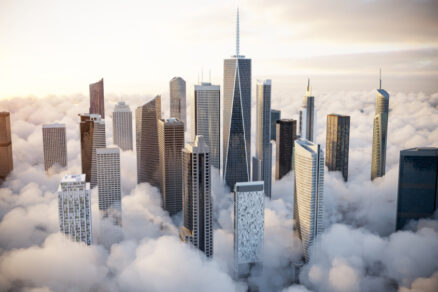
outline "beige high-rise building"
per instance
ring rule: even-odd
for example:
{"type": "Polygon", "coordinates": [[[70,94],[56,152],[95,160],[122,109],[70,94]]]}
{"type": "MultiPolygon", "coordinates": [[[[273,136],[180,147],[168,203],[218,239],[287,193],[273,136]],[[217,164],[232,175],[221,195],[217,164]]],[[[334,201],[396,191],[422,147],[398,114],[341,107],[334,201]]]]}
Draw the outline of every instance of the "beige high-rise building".
{"type": "Polygon", "coordinates": [[[120,101],[115,107],[113,114],[113,144],[119,146],[123,150],[133,150],[132,124],[132,113],[129,106],[124,102],[120,101]]]}
{"type": "Polygon", "coordinates": [[[158,120],[159,152],[161,175],[161,183],[162,205],[164,209],[168,211],[171,216],[182,210],[182,150],[184,147],[184,123],[174,118],[164,120],[162,119],[158,120]]]}
{"type": "Polygon", "coordinates": [[[45,170],[48,171],[52,166],[56,165],[60,167],[67,167],[67,146],[66,129],[65,124],[56,124],[46,124],[42,126],[43,142],[44,160],[45,170]]]}
{"type": "Polygon", "coordinates": [[[160,188],[161,181],[161,177],[159,159],[158,134],[158,119],[161,119],[161,96],[156,96],[155,98],[136,109],[136,136],[137,170],[137,182],[141,183],[145,182],[149,183],[153,186],[160,188]]]}
{"type": "Polygon", "coordinates": [[[12,148],[11,133],[10,112],[0,112],[0,184],[7,176],[13,169],[13,159],[12,148]]]}
{"type": "Polygon", "coordinates": [[[170,82],[170,116],[177,119],[181,121],[186,125],[186,83],[184,79],[180,77],[173,77],[170,82]]]}
{"type": "Polygon", "coordinates": [[[183,226],[180,227],[180,237],[183,242],[189,243],[203,252],[208,257],[213,257],[213,229],[212,222],[213,216],[211,192],[211,168],[210,163],[209,148],[203,136],[196,136],[194,143],[188,143],[182,151],[182,172],[183,208],[183,226]]]}
{"type": "Polygon", "coordinates": [[[90,93],[90,106],[89,113],[92,114],[99,114],[103,120],[105,118],[104,101],[104,86],[103,77],[102,79],[95,83],[89,85],[90,93]]]}
{"type": "Polygon", "coordinates": [[[328,114],[327,117],[326,149],[326,164],[329,171],[341,171],[345,182],[348,180],[348,172],[349,150],[350,116],[347,116],[335,114],[328,114]]]}
{"type": "Polygon", "coordinates": [[[106,148],[106,141],[105,122],[99,114],[90,114],[86,113],[84,114],[80,114],[80,120],[81,118],[80,127],[81,149],[82,171],[86,176],[86,181],[90,183],[90,187],[93,188],[97,185],[97,176],[96,153],[96,148],[106,148]]]}

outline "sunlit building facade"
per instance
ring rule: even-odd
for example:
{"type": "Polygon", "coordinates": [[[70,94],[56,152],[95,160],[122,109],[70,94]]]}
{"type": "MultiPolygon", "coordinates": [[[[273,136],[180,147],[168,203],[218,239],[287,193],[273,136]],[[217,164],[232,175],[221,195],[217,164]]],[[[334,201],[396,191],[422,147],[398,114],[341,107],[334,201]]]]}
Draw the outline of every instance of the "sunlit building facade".
{"type": "Polygon", "coordinates": [[[281,118],[281,111],[279,110],[271,109],[271,140],[274,140],[275,142],[277,135],[276,136],[277,131],[276,126],[278,120],[279,121],[281,118]]]}
{"type": "Polygon", "coordinates": [[[42,126],[43,140],[43,144],[44,162],[45,170],[48,171],[52,166],[56,165],[60,167],[67,167],[67,146],[66,129],[65,124],[46,124],[42,126]]]}
{"type": "Polygon", "coordinates": [[[316,125],[317,113],[315,109],[315,99],[312,95],[310,84],[310,80],[309,78],[305,96],[304,96],[299,118],[300,123],[299,124],[299,129],[300,137],[310,141],[316,143],[316,125]]]}
{"type": "Polygon", "coordinates": [[[102,118],[103,119],[105,118],[104,99],[104,86],[103,77],[102,79],[95,83],[89,85],[90,93],[90,106],[89,113],[92,114],[99,114],[102,118]]]}
{"type": "Polygon", "coordinates": [[[10,112],[0,112],[0,185],[13,169],[13,157],[12,148],[11,131],[10,112]]]}
{"type": "Polygon", "coordinates": [[[133,145],[132,122],[132,113],[129,106],[124,101],[120,101],[115,107],[113,114],[113,144],[119,146],[123,151],[129,150],[133,150],[133,145]]]}
{"type": "Polygon", "coordinates": [[[347,116],[335,114],[327,114],[326,135],[326,157],[325,162],[327,167],[329,171],[341,171],[344,181],[348,181],[348,172],[349,150],[350,117],[351,116],[347,116]]]}

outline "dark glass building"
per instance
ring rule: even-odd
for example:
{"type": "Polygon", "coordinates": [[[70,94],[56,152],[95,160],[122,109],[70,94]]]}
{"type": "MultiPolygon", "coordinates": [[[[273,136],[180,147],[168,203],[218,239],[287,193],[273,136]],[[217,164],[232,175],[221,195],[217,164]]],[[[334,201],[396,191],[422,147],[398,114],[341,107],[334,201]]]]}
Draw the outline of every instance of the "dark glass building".
{"type": "Polygon", "coordinates": [[[271,140],[276,140],[276,125],[277,121],[281,119],[281,111],[273,109],[271,111],[271,140]]]}
{"type": "Polygon", "coordinates": [[[396,228],[398,230],[402,228],[410,220],[416,220],[423,218],[431,217],[437,209],[438,201],[438,148],[412,148],[400,152],[399,178],[398,187],[397,217],[396,228]]]}
{"type": "Polygon", "coordinates": [[[335,114],[327,114],[326,141],[326,165],[329,171],[341,171],[345,182],[348,180],[348,172],[349,150],[350,116],[346,116],[335,114]]]}
{"type": "Polygon", "coordinates": [[[294,142],[296,139],[297,125],[297,121],[292,119],[284,119],[277,121],[276,126],[278,134],[276,138],[276,159],[275,170],[276,168],[275,176],[276,180],[280,180],[284,176],[293,169],[293,152],[294,142]]]}

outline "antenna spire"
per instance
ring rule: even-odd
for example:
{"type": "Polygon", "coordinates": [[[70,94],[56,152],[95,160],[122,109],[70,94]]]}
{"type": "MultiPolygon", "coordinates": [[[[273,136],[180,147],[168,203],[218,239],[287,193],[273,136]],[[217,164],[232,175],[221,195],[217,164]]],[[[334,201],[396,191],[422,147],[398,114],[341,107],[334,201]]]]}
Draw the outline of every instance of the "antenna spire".
{"type": "Polygon", "coordinates": [[[311,91],[310,82],[310,78],[308,78],[308,81],[306,93],[307,96],[311,96],[311,91]]]}
{"type": "Polygon", "coordinates": [[[238,57],[240,52],[240,37],[239,20],[239,8],[237,8],[237,14],[236,31],[236,57],[238,57]]]}
{"type": "Polygon", "coordinates": [[[379,89],[383,88],[382,87],[382,82],[381,73],[382,71],[380,67],[379,81],[379,89]]]}

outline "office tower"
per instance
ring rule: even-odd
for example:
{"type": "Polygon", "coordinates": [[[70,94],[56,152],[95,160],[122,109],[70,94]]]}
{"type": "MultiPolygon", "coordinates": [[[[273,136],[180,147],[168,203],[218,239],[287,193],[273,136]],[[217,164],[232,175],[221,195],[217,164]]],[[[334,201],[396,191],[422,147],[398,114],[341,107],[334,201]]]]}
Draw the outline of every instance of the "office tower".
{"type": "Polygon", "coordinates": [[[347,116],[335,114],[328,114],[327,117],[327,123],[326,130],[327,128],[326,139],[326,164],[329,171],[341,171],[345,182],[348,180],[348,172],[349,150],[350,116],[347,116]]]}
{"type": "Polygon", "coordinates": [[[226,184],[233,190],[236,182],[241,182],[250,181],[251,147],[251,60],[239,54],[239,14],[237,11],[236,48],[236,55],[224,60],[224,99],[223,122],[224,129],[223,140],[224,145],[223,150],[223,174],[226,184]]]}
{"type": "Polygon", "coordinates": [[[295,156],[295,185],[294,208],[294,216],[298,237],[301,239],[304,252],[305,261],[308,262],[311,252],[311,248],[317,236],[323,232],[323,199],[324,177],[324,156],[320,145],[304,139],[297,139],[294,146],[295,156]]]}
{"type": "Polygon", "coordinates": [[[271,132],[271,80],[265,80],[261,81],[258,81],[256,87],[257,91],[256,120],[256,155],[253,159],[253,181],[264,181],[264,192],[267,197],[271,198],[272,168],[272,157],[271,132]]]}
{"type": "Polygon", "coordinates": [[[129,106],[125,102],[121,101],[115,106],[113,114],[113,144],[119,146],[123,150],[133,150],[132,125],[132,113],[129,106]]]}
{"type": "Polygon", "coordinates": [[[171,216],[181,211],[182,207],[182,150],[184,147],[184,123],[174,118],[164,120],[162,119],[158,120],[158,131],[159,155],[161,174],[161,183],[162,205],[165,210],[168,211],[171,216]]]}
{"type": "Polygon", "coordinates": [[[213,230],[212,221],[213,213],[212,209],[211,186],[210,163],[209,147],[202,136],[197,136],[193,143],[188,143],[182,151],[183,203],[183,226],[180,227],[180,237],[182,241],[191,244],[203,252],[208,257],[212,257],[213,253],[213,230]]]}
{"type": "Polygon", "coordinates": [[[403,150],[400,153],[399,175],[398,188],[397,217],[397,222],[396,226],[397,230],[402,229],[409,220],[419,220],[417,219],[432,217],[438,208],[438,148],[415,148],[403,150]]]}
{"type": "Polygon", "coordinates": [[[277,133],[276,129],[276,125],[277,121],[281,119],[281,111],[279,110],[271,109],[271,140],[276,140],[276,133],[277,133]]]}
{"type": "Polygon", "coordinates": [[[0,184],[7,176],[13,169],[13,159],[12,148],[11,135],[10,112],[0,112],[0,184]]]}
{"type": "Polygon", "coordinates": [[[205,82],[203,82],[199,85],[194,85],[194,92],[192,96],[192,122],[191,128],[193,140],[197,135],[202,135],[209,147],[211,165],[220,170],[220,86],[205,82]]]}
{"type": "Polygon", "coordinates": [[[137,169],[137,182],[140,183],[146,182],[151,184],[151,185],[159,188],[160,186],[161,177],[159,159],[158,136],[158,128],[157,124],[158,119],[161,119],[161,96],[157,96],[143,106],[139,106],[136,110],[136,135],[137,169]]]}
{"type": "Polygon", "coordinates": [[[105,118],[104,101],[104,86],[103,77],[102,79],[95,83],[89,85],[90,91],[90,106],[89,113],[92,114],[99,114],[103,120],[105,118]]]}
{"type": "Polygon", "coordinates": [[[315,110],[314,101],[314,96],[312,96],[310,84],[310,79],[308,79],[308,83],[307,87],[306,94],[303,99],[303,103],[300,112],[300,122],[299,129],[300,137],[316,143],[316,120],[317,114],[315,110]]]}
{"type": "Polygon", "coordinates": [[[180,77],[173,77],[170,82],[170,116],[177,119],[181,121],[186,125],[186,84],[185,80],[180,77]]]}
{"type": "Polygon", "coordinates": [[[86,113],[84,114],[80,114],[80,127],[81,149],[82,168],[82,172],[86,175],[86,181],[90,183],[90,187],[93,188],[97,185],[97,177],[96,154],[96,148],[106,148],[105,129],[105,122],[99,114],[90,114],[86,113]]]}
{"type": "Polygon", "coordinates": [[[50,167],[54,165],[58,165],[62,167],[67,167],[67,148],[66,129],[65,124],[45,124],[42,128],[43,138],[44,162],[45,170],[48,171],[50,167]]]}
{"type": "Polygon", "coordinates": [[[97,164],[97,175],[98,189],[99,209],[103,218],[111,218],[113,223],[117,225],[121,225],[121,187],[120,164],[120,150],[117,148],[96,148],[97,164]]]}
{"type": "Polygon", "coordinates": [[[386,157],[387,136],[388,124],[389,100],[389,94],[385,90],[381,88],[381,74],[380,76],[379,89],[377,90],[376,101],[376,112],[374,117],[373,128],[373,134],[371,175],[371,180],[385,175],[386,157]]]}
{"type": "Polygon", "coordinates": [[[58,189],[58,209],[60,232],[71,238],[74,241],[79,242],[83,242],[88,245],[92,245],[92,227],[91,204],[91,197],[90,184],[86,182],[85,174],[80,174],[76,175],[65,175],[62,179],[58,189]]]}
{"type": "Polygon", "coordinates": [[[234,196],[234,258],[235,272],[237,277],[246,277],[250,275],[256,275],[261,273],[263,266],[264,230],[264,193],[263,189],[264,185],[263,181],[238,183],[235,184],[234,196]]]}
{"type": "Polygon", "coordinates": [[[275,174],[276,180],[279,180],[294,168],[293,163],[294,141],[296,140],[296,131],[297,125],[296,120],[290,119],[282,119],[277,122],[276,129],[277,127],[276,148],[276,162],[275,166],[276,172],[275,174]]]}

